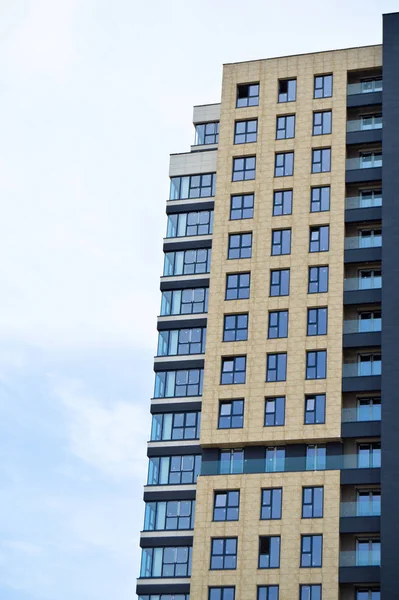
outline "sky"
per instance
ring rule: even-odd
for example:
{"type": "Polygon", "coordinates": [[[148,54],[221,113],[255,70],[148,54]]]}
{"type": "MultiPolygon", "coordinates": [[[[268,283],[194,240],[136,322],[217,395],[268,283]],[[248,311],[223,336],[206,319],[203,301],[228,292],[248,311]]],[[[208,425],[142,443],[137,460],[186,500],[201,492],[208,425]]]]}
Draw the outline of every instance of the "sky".
{"type": "Polygon", "coordinates": [[[178,0],[142,2],[135,0],[0,0],[0,565],[0,599],[5,600],[125,600],[133,598],[140,559],[138,541],[143,522],[142,488],[147,472],[146,447],[150,426],[149,403],[153,390],[152,362],[156,347],[156,320],[160,305],[159,278],[162,267],[162,239],[166,230],[165,203],[168,196],[168,153],[188,151],[193,141],[192,106],[220,101],[222,63],[381,43],[381,13],[399,11],[399,0],[286,0],[282,2],[266,0],[178,0]]]}

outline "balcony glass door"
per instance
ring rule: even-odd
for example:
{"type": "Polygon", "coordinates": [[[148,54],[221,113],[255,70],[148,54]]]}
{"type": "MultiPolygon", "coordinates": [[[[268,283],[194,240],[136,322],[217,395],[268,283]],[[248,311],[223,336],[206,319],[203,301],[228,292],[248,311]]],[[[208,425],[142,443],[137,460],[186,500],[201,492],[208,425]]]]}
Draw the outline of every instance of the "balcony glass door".
{"type": "Polygon", "coordinates": [[[382,152],[369,152],[365,153],[360,153],[360,168],[373,168],[382,166],[382,152]]]}
{"type": "Polygon", "coordinates": [[[356,566],[380,566],[380,540],[369,540],[357,539],[357,557],[356,566]]]}
{"type": "Polygon", "coordinates": [[[376,190],[366,190],[360,191],[360,208],[367,208],[377,206],[382,206],[382,192],[381,188],[376,190]]]}
{"type": "Polygon", "coordinates": [[[381,494],[380,490],[369,490],[365,491],[358,491],[357,496],[357,516],[380,516],[381,512],[381,494]]]}
{"type": "Polygon", "coordinates": [[[381,397],[370,397],[368,398],[358,398],[357,417],[358,421],[381,421],[381,397]]]}
{"type": "Polygon", "coordinates": [[[379,468],[381,465],[381,444],[376,442],[375,443],[359,444],[358,449],[358,468],[379,468]]]}

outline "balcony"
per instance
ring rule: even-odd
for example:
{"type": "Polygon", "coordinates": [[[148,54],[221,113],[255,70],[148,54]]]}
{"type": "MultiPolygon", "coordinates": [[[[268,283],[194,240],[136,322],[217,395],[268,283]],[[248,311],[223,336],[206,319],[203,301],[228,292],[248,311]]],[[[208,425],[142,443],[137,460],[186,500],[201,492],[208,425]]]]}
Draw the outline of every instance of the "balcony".
{"type": "Polygon", "coordinates": [[[358,195],[348,196],[345,200],[345,223],[354,223],[372,221],[382,221],[382,190],[364,190],[358,195]]]}
{"type": "Polygon", "coordinates": [[[380,533],[380,518],[381,512],[380,501],[374,503],[365,503],[357,501],[358,502],[341,502],[340,523],[340,533],[380,533]]]}
{"type": "Polygon", "coordinates": [[[341,418],[341,434],[342,438],[380,437],[381,433],[381,398],[360,398],[358,401],[358,406],[345,408],[342,409],[341,418]]]}
{"type": "Polygon", "coordinates": [[[377,181],[382,180],[382,154],[379,150],[374,152],[363,152],[358,156],[346,158],[346,183],[357,183],[377,181]]]}
{"type": "Polygon", "coordinates": [[[358,584],[369,583],[378,583],[380,580],[380,550],[378,546],[378,549],[367,551],[340,551],[339,574],[339,583],[354,583],[358,584]]]}
{"type": "Polygon", "coordinates": [[[373,143],[382,141],[382,114],[371,115],[363,116],[357,119],[348,120],[347,125],[347,132],[346,141],[347,145],[356,144],[373,143]]]}
{"type": "Polygon", "coordinates": [[[347,107],[353,107],[369,106],[382,104],[382,94],[383,84],[382,79],[379,75],[373,78],[368,78],[363,81],[348,84],[347,91],[347,107]]]}
{"type": "Polygon", "coordinates": [[[358,318],[345,320],[343,326],[343,348],[368,347],[372,347],[381,346],[381,329],[382,325],[381,320],[381,311],[367,311],[369,312],[360,313],[358,318]]]}
{"type": "Polygon", "coordinates": [[[357,358],[357,362],[345,363],[342,366],[342,392],[366,392],[377,391],[381,389],[381,353],[367,353],[359,354],[357,358]]]}
{"type": "Polygon", "coordinates": [[[360,231],[358,235],[345,237],[345,242],[344,246],[345,250],[345,254],[344,259],[346,264],[361,262],[368,262],[381,261],[382,233],[380,225],[373,229],[367,229],[360,231]]]}

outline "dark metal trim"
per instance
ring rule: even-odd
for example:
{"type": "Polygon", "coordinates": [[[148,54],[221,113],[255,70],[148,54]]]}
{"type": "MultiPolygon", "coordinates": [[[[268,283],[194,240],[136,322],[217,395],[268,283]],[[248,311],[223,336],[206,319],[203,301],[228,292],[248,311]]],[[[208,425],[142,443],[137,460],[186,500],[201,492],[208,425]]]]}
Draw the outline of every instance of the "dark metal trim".
{"type": "Polygon", "coordinates": [[[160,502],[162,501],[177,500],[195,500],[196,496],[196,490],[167,490],[163,491],[145,491],[143,497],[144,502],[152,502],[156,501],[160,502]]]}
{"type": "Polygon", "coordinates": [[[183,241],[179,241],[179,238],[169,238],[168,241],[164,241],[163,246],[163,251],[165,252],[185,250],[196,249],[208,249],[212,247],[212,239],[200,240],[202,239],[196,239],[196,236],[189,237],[191,238],[183,241]]]}
{"type": "Polygon", "coordinates": [[[154,372],[173,370],[182,369],[194,369],[203,368],[205,363],[204,359],[197,359],[191,360],[182,358],[181,360],[175,361],[170,361],[166,360],[159,362],[154,363],[154,372]]]}
{"type": "Polygon", "coordinates": [[[382,167],[375,167],[373,168],[369,168],[346,170],[346,178],[345,176],[346,183],[360,183],[376,181],[380,181],[382,178],[382,167]]]}
{"type": "Polygon", "coordinates": [[[367,485],[380,484],[381,478],[381,469],[378,468],[374,469],[347,469],[341,471],[340,480],[341,485],[367,485]]]}
{"type": "Polygon", "coordinates": [[[344,291],[344,305],[348,305],[375,304],[381,304],[382,293],[381,288],[377,289],[362,290],[344,291]]]}
{"type": "Polygon", "coordinates": [[[379,516],[366,516],[358,517],[340,517],[340,533],[380,533],[380,522],[381,520],[379,516]]]}
{"type": "Polygon", "coordinates": [[[360,93],[347,96],[347,107],[370,106],[374,105],[378,105],[382,103],[382,92],[380,91],[378,92],[360,93]]]}
{"type": "Polygon", "coordinates": [[[193,534],[188,534],[184,536],[171,535],[167,537],[159,537],[155,535],[151,537],[140,538],[140,547],[143,548],[161,547],[174,546],[193,546],[193,534]]]}
{"type": "Polygon", "coordinates": [[[366,208],[346,209],[345,212],[345,222],[348,223],[376,221],[381,221],[382,217],[382,209],[379,205],[375,207],[366,208]]]}
{"type": "Polygon", "coordinates": [[[200,279],[192,279],[188,276],[185,276],[181,279],[177,281],[169,281],[165,280],[160,282],[160,290],[164,291],[197,288],[209,288],[210,279],[209,274],[200,279]]]}
{"type": "Polygon", "coordinates": [[[346,144],[348,145],[369,143],[382,142],[382,128],[378,129],[368,130],[355,131],[346,133],[346,144]]]}
{"type": "Polygon", "coordinates": [[[367,248],[349,249],[344,251],[344,260],[345,264],[358,263],[366,262],[365,263],[381,261],[382,251],[381,247],[375,247],[373,248],[367,248]]]}
{"type": "Polygon", "coordinates": [[[201,411],[202,402],[200,400],[193,402],[179,403],[173,402],[173,399],[169,399],[172,401],[159,404],[151,404],[150,410],[151,414],[156,414],[176,412],[189,411],[201,411]]]}
{"type": "Polygon", "coordinates": [[[366,566],[362,567],[339,567],[339,584],[351,583],[355,584],[374,583],[380,583],[380,567],[374,566],[366,566]]]}
{"type": "Polygon", "coordinates": [[[157,330],[160,331],[170,330],[184,328],[195,328],[206,327],[207,323],[207,318],[203,317],[194,319],[187,319],[185,315],[181,315],[181,318],[168,321],[159,321],[157,324],[157,330]]]}
{"type": "Polygon", "coordinates": [[[381,347],[381,332],[367,332],[361,333],[357,333],[347,333],[343,335],[343,347],[346,348],[371,347],[381,347]]]}
{"type": "MultiPolygon", "coordinates": [[[[164,446],[162,441],[158,442],[159,446],[155,447],[147,447],[147,456],[150,457],[168,456],[189,455],[201,455],[201,448],[199,444],[195,444],[188,446],[181,446],[177,445],[173,446],[164,446]]],[[[194,442],[198,442],[198,440],[193,440],[194,442]]]]}
{"type": "Polygon", "coordinates": [[[341,434],[342,438],[351,438],[374,437],[379,437],[381,434],[381,421],[370,421],[368,422],[354,422],[342,423],[341,428],[341,434]]]}

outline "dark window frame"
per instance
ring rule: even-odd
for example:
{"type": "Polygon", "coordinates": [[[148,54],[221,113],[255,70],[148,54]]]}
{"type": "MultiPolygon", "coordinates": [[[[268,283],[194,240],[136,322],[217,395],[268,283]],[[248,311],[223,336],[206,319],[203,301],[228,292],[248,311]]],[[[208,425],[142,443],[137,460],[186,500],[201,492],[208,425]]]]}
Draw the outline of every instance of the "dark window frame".
{"type": "Polygon", "coordinates": [[[285,190],[274,190],[273,195],[273,209],[272,216],[276,216],[291,215],[292,213],[293,193],[293,189],[289,189],[285,190]],[[279,211],[281,206],[281,212],[279,211]]]}
{"type": "Polygon", "coordinates": [[[294,175],[294,151],[277,152],[275,153],[274,170],[274,178],[285,177],[290,177],[294,175]]]}
{"type": "Polygon", "coordinates": [[[286,381],[287,377],[287,364],[288,356],[287,352],[276,352],[272,353],[267,353],[266,379],[266,382],[273,382],[286,381]],[[284,369],[284,378],[278,378],[280,369],[284,369]],[[276,366],[272,368],[270,364],[274,359],[276,366]],[[275,378],[271,378],[271,374],[275,372],[275,378]],[[283,366],[278,365],[282,361],[283,366]]]}
{"type": "Polygon", "coordinates": [[[269,396],[265,398],[264,427],[277,427],[285,425],[285,414],[286,396],[269,396]],[[269,405],[275,410],[268,410],[269,405]]]}
{"type": "Polygon", "coordinates": [[[320,148],[312,148],[311,173],[316,174],[331,172],[331,165],[332,151],[331,147],[324,147],[320,148]]]}
{"type": "Polygon", "coordinates": [[[222,357],[221,362],[221,372],[220,385],[241,385],[246,383],[246,355],[238,355],[236,356],[226,357],[222,357]],[[228,363],[232,363],[232,370],[225,370],[224,368],[228,363]],[[240,362],[240,367],[243,360],[243,368],[238,368],[236,364],[240,362]],[[232,381],[225,381],[231,373],[232,381]],[[237,374],[239,377],[243,381],[237,381],[237,374]],[[242,374],[243,372],[243,376],[239,374],[242,374]]]}
{"type": "Polygon", "coordinates": [[[280,229],[273,229],[271,233],[272,233],[271,252],[271,256],[276,256],[287,255],[291,254],[292,234],[292,228],[282,228],[280,229]]]}
{"type": "Polygon", "coordinates": [[[316,186],[311,188],[310,207],[310,213],[323,212],[327,212],[330,210],[331,188],[328,184],[325,186],[316,186]],[[326,192],[328,189],[328,195],[326,192]]]}
{"type": "Polygon", "coordinates": [[[218,429],[224,430],[229,429],[239,429],[243,428],[244,417],[245,403],[244,399],[240,398],[241,399],[221,400],[219,401],[218,424],[218,429]],[[222,414],[223,411],[222,406],[230,406],[230,414],[222,414]],[[228,421],[228,427],[221,424],[223,418],[223,423],[228,421]]]}
{"type": "Polygon", "coordinates": [[[228,260],[232,260],[247,259],[252,257],[252,248],[253,236],[252,232],[242,232],[238,233],[230,233],[228,237],[228,260]],[[238,242],[238,245],[235,244],[238,242]]]}
{"type": "Polygon", "coordinates": [[[296,102],[297,80],[296,76],[289,78],[282,78],[278,80],[278,85],[277,102],[280,103],[296,102]],[[280,91],[281,87],[285,86],[287,82],[286,91],[280,91]],[[290,83],[293,84],[290,87],[290,83]]]}
{"type": "Polygon", "coordinates": [[[260,82],[254,82],[252,83],[245,83],[237,84],[236,97],[236,108],[241,108],[253,106],[259,106],[259,102],[260,82]],[[242,88],[248,88],[248,96],[240,96],[240,87],[242,92],[245,90],[242,88]],[[241,103],[238,101],[246,99],[247,101],[246,103],[242,102],[241,103]],[[251,98],[257,99],[255,103],[255,100],[251,102],[251,98]],[[257,92],[256,94],[250,92],[257,92]],[[256,89],[250,89],[258,87],[256,89]]]}
{"type": "Polygon", "coordinates": [[[290,292],[290,268],[286,268],[282,269],[270,269],[270,277],[269,296],[274,297],[289,296],[290,292]],[[278,281],[274,282],[275,277],[278,281]],[[278,293],[273,293],[274,291],[278,291],[278,293]],[[282,291],[286,291],[286,293],[281,293],[282,291]],[[286,279],[288,281],[282,281],[286,279]]]}
{"type": "Polygon", "coordinates": [[[316,425],[325,423],[326,409],[326,393],[320,394],[306,394],[305,397],[304,424],[307,425],[316,425]],[[314,401],[313,408],[308,408],[309,404],[311,406],[311,401],[314,401]]]}
{"type": "Polygon", "coordinates": [[[249,313],[240,313],[224,314],[223,325],[223,342],[245,341],[248,339],[248,335],[249,313]],[[227,335],[229,331],[234,333],[234,335],[227,335]]]}
{"type": "Polygon", "coordinates": [[[302,486],[302,507],[301,518],[305,519],[324,518],[324,486],[302,486]],[[315,490],[321,491],[321,510],[319,511],[317,510],[315,498],[315,490]],[[309,495],[310,497],[310,501],[308,501],[309,495]],[[309,515],[304,513],[309,512],[309,515]]]}
{"type": "Polygon", "coordinates": [[[230,220],[240,220],[249,219],[253,218],[254,214],[254,209],[255,193],[249,193],[247,194],[235,194],[231,195],[230,200],[230,220]],[[241,199],[239,208],[233,206],[236,199],[241,199]],[[252,199],[252,203],[245,207],[246,200],[244,199],[252,199]],[[233,212],[239,214],[240,212],[240,216],[233,216],[233,212]]]}
{"type": "Polygon", "coordinates": [[[332,109],[316,111],[313,112],[313,118],[312,135],[315,136],[323,135],[327,135],[332,133],[332,109]]]}
{"type": "Polygon", "coordinates": [[[213,522],[239,521],[240,497],[240,490],[214,490],[213,515],[213,522]],[[225,503],[221,505],[217,505],[218,499],[220,496],[220,501],[224,495],[225,499],[225,503]],[[220,513],[223,518],[216,518],[216,511],[224,511],[220,513]],[[233,519],[230,514],[235,514],[236,511],[236,515],[233,519]],[[229,509],[233,509],[233,513],[229,513],[229,509]]]}
{"type": "Polygon", "coordinates": [[[258,120],[256,117],[255,119],[237,120],[234,125],[234,145],[239,145],[249,143],[257,143],[258,124],[258,120]],[[241,127],[239,126],[243,126],[243,131],[238,131],[241,127]],[[248,129],[252,129],[249,131],[248,129]],[[237,140],[240,139],[240,141],[237,140]]]}
{"type": "Polygon", "coordinates": [[[268,339],[279,339],[288,337],[289,313],[288,309],[284,309],[282,310],[273,310],[269,311],[268,322],[268,339]],[[273,335],[274,332],[277,335],[273,335]]]}
{"type": "Polygon", "coordinates": [[[295,138],[296,116],[295,114],[289,114],[287,115],[277,115],[276,120],[276,140],[287,139],[291,139],[295,138]]]}
{"type": "Polygon", "coordinates": [[[248,271],[244,271],[246,272],[241,272],[226,274],[226,289],[225,300],[228,301],[232,300],[249,299],[250,295],[251,273],[248,271]],[[237,286],[229,286],[229,278],[234,278],[237,277],[237,286]],[[229,293],[229,290],[236,290],[238,294],[234,297],[228,297],[229,293]],[[248,285],[241,285],[241,281],[244,277],[248,277],[248,285]],[[243,291],[240,294],[240,290],[245,290],[245,296],[243,291]]]}
{"type": "Polygon", "coordinates": [[[327,293],[329,286],[329,265],[313,265],[309,266],[308,273],[308,294],[319,293],[327,293]],[[321,280],[320,274],[322,274],[322,277],[326,279],[326,284],[325,289],[320,290],[321,285],[320,278],[321,280]],[[311,287],[317,286],[317,290],[311,291],[311,287]],[[312,278],[316,273],[318,278],[312,278]],[[322,272],[321,269],[326,269],[325,273],[322,272]]]}
{"type": "Polygon", "coordinates": [[[320,74],[314,76],[314,99],[328,98],[333,96],[333,73],[328,73],[326,74],[320,74]],[[331,93],[328,93],[329,86],[331,89],[331,93]],[[331,78],[331,81],[328,79],[331,78]]]}
{"type": "Polygon", "coordinates": [[[307,307],[307,336],[313,337],[318,336],[327,335],[328,331],[328,306],[323,306],[319,307],[307,307]],[[323,316],[322,311],[325,311],[323,316]]]}
{"type": "Polygon", "coordinates": [[[261,491],[260,516],[260,520],[282,520],[282,505],[283,487],[274,487],[272,488],[262,488],[261,491]],[[266,493],[270,497],[268,502],[265,501],[265,497],[266,493]],[[264,516],[265,514],[271,516],[264,516]]]}
{"type": "Polygon", "coordinates": [[[322,568],[323,562],[323,534],[301,534],[301,551],[300,568],[322,568]],[[315,560],[319,557],[313,557],[316,552],[314,548],[315,542],[315,538],[321,538],[320,549],[320,562],[315,560]],[[305,551],[305,543],[307,539],[310,539],[310,549],[305,551]],[[309,560],[310,564],[303,564],[309,560]]]}
{"type": "Polygon", "coordinates": [[[328,223],[324,225],[318,225],[310,226],[309,231],[309,253],[324,252],[328,252],[330,249],[330,227],[328,223]]]}
{"type": "Polygon", "coordinates": [[[327,349],[320,349],[316,350],[306,350],[306,365],[305,380],[327,379],[327,349]],[[313,377],[309,376],[309,369],[314,369],[315,376],[313,377]],[[317,376],[320,368],[322,376],[317,376]],[[319,361],[322,363],[319,366],[319,361]]]}
{"type": "Polygon", "coordinates": [[[210,570],[235,570],[237,566],[237,559],[238,541],[238,537],[212,537],[211,540],[210,566],[210,570]],[[227,553],[226,549],[227,547],[227,543],[235,540],[235,554],[231,553],[227,553]],[[214,552],[214,542],[222,542],[222,553],[218,553],[214,552]],[[221,557],[222,563],[223,566],[219,567],[212,566],[213,560],[217,557],[221,557]],[[226,558],[231,557],[235,557],[235,561],[234,566],[226,567],[226,558]]]}
{"type": "Polygon", "coordinates": [[[233,157],[232,182],[245,181],[250,181],[256,179],[256,155],[249,156],[245,156],[233,157]],[[243,161],[242,163],[242,168],[235,168],[241,165],[239,161],[243,161]],[[242,177],[237,175],[242,173],[242,177]],[[249,164],[254,166],[246,166],[249,164]]]}
{"type": "Polygon", "coordinates": [[[281,542],[281,536],[277,535],[263,535],[259,537],[259,546],[258,565],[258,569],[276,569],[280,568],[281,542]],[[278,550],[276,550],[277,554],[273,556],[272,544],[277,543],[278,550]],[[263,546],[269,546],[269,552],[262,552],[263,546]],[[263,561],[262,561],[262,557],[268,557],[263,561]],[[262,565],[262,562],[266,563],[266,567],[262,565]],[[275,564],[271,565],[272,561],[275,564]]]}

